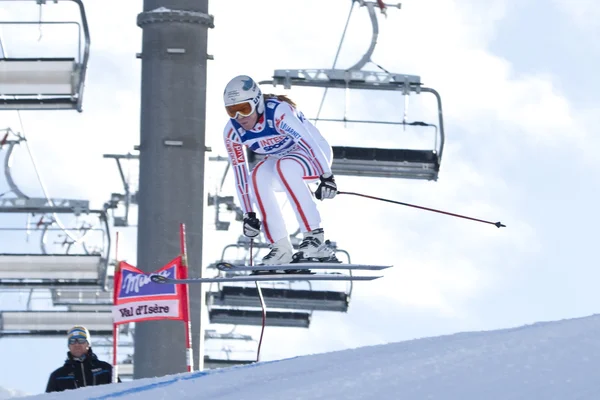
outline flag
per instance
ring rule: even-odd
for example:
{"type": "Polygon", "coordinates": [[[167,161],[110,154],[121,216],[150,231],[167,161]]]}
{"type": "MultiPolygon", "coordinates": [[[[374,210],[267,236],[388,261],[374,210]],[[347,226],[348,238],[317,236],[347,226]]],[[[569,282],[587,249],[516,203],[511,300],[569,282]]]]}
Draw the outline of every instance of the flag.
{"type": "MultiPolygon", "coordinates": [[[[168,319],[186,321],[187,301],[187,291],[184,284],[158,284],[151,281],[149,275],[135,267],[125,262],[119,262],[114,278],[114,304],[112,309],[113,321],[115,325],[133,322],[168,319]]],[[[180,278],[186,276],[187,272],[183,266],[182,257],[178,256],[155,273],[168,277],[180,278]]]]}

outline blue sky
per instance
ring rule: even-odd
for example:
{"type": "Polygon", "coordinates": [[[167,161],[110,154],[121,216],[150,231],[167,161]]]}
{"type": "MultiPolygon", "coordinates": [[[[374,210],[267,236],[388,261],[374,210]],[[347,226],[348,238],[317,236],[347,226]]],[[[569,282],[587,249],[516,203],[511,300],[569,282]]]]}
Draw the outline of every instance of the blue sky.
{"type": "MultiPolygon", "coordinates": [[[[262,353],[268,359],[472,330],[503,328],[532,322],[589,315],[596,311],[595,283],[598,279],[593,239],[599,220],[595,207],[598,191],[596,153],[600,103],[596,95],[600,80],[593,70],[600,58],[600,47],[597,42],[599,7],[590,1],[487,1],[434,0],[403,3],[403,10],[389,9],[388,19],[380,19],[380,36],[373,60],[392,72],[415,74],[442,94],[447,136],[445,153],[438,183],[338,177],[339,190],[355,191],[506,223],[503,229],[413,209],[342,196],[321,205],[327,235],[349,251],[353,261],[396,265],[377,282],[355,285],[349,314],[315,313],[310,330],[270,329],[262,353]]],[[[131,152],[139,137],[139,62],[134,55],[141,50],[141,31],[134,23],[142,1],[110,2],[87,4],[92,34],[92,53],[82,115],[75,112],[22,112],[25,130],[51,196],[83,198],[100,207],[112,192],[121,188],[114,162],[102,159],[102,154],[131,152]]],[[[351,3],[346,1],[290,3],[288,9],[273,1],[210,3],[216,27],[209,32],[209,69],[206,144],[214,149],[212,155],[225,155],[220,135],[227,118],[222,110],[221,89],[231,77],[242,73],[267,80],[276,68],[330,68],[351,3]],[[265,28],[261,46],[239,42],[258,27],[265,28]]],[[[0,386],[36,392],[43,390],[49,372],[61,364],[66,347],[62,339],[0,339],[0,353],[14,360],[13,368],[1,377],[0,386]],[[23,351],[36,353],[43,361],[26,381],[18,371],[29,367],[30,358],[19,356],[23,351]]],[[[371,33],[366,11],[356,7],[337,67],[354,65],[367,48],[371,33]]],[[[351,111],[387,120],[401,117],[402,107],[374,98],[376,94],[352,94],[351,111]]],[[[213,210],[206,208],[204,266],[219,257],[222,246],[234,241],[239,233],[236,224],[227,232],[213,232],[213,210]]],[[[375,139],[358,128],[320,124],[321,131],[336,144],[360,145],[375,139]]],[[[15,161],[15,177],[27,193],[42,195],[24,150],[20,150],[15,161]]],[[[308,116],[315,115],[322,91],[293,90],[289,93],[308,116]]],[[[135,264],[135,229],[126,229],[121,253],[135,264]]],[[[223,164],[210,164],[206,190],[212,192],[221,175],[223,164]]],[[[407,140],[402,131],[380,130],[381,141],[387,144],[407,140]]],[[[30,37],[18,37],[19,51],[26,52],[39,35],[35,28],[30,37]]],[[[3,124],[19,131],[17,112],[3,111],[3,124]]],[[[344,108],[334,93],[325,108],[338,116],[344,108]]],[[[12,295],[0,294],[3,309],[20,306],[12,295]]],[[[2,251],[22,245],[22,239],[1,239],[2,251]]],[[[20,16],[37,19],[37,8],[19,8],[20,16]]],[[[0,10],[3,20],[16,13],[12,3],[0,10]]],[[[257,329],[247,328],[239,331],[258,335],[257,329]]],[[[231,178],[225,194],[234,194],[231,178]]],[[[60,52],[70,51],[63,40],[60,52]]]]}

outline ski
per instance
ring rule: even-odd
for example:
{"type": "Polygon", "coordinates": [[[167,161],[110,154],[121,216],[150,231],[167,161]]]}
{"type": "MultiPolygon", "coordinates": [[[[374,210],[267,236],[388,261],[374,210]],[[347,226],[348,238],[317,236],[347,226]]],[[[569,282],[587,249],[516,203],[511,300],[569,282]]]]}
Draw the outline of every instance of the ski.
{"type": "Polygon", "coordinates": [[[381,270],[393,267],[390,265],[379,265],[357,264],[347,264],[331,262],[304,262],[287,264],[269,265],[258,265],[254,266],[242,265],[236,265],[226,262],[218,262],[215,267],[221,271],[229,272],[246,271],[252,271],[261,270],[259,271],[292,270],[330,269],[335,270],[381,270]]]}
{"type": "Polygon", "coordinates": [[[150,274],[150,281],[161,284],[185,284],[208,283],[239,282],[272,281],[325,281],[371,281],[382,277],[380,276],[352,276],[340,274],[305,274],[295,273],[291,274],[284,273],[249,275],[226,277],[200,278],[174,279],[158,274],[150,274]]]}

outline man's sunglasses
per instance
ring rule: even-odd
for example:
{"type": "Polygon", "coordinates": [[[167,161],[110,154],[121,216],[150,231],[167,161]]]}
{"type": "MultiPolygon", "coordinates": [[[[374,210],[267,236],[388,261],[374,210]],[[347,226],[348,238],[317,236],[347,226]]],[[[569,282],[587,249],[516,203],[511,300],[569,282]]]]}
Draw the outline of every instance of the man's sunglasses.
{"type": "Polygon", "coordinates": [[[69,338],[68,342],[70,345],[77,344],[86,344],[87,342],[88,341],[84,338],[69,338]]]}

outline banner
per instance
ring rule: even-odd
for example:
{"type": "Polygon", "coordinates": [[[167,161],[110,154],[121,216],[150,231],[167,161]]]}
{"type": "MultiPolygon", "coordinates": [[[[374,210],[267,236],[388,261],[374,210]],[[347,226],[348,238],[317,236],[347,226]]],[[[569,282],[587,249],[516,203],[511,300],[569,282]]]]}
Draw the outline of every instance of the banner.
{"type": "MultiPolygon", "coordinates": [[[[112,310],[113,321],[114,325],[142,321],[167,319],[187,321],[187,291],[185,285],[169,284],[159,284],[152,282],[146,273],[125,262],[119,262],[114,278],[114,304],[112,310]]],[[[187,272],[182,263],[182,257],[178,256],[166,265],[156,272],[162,276],[179,278],[187,276],[187,272]]]]}
{"type": "MultiPolygon", "coordinates": [[[[186,361],[188,373],[194,370],[191,334],[191,327],[188,288],[188,284],[159,284],[152,282],[147,274],[135,267],[125,262],[119,262],[115,271],[114,278],[113,303],[112,311],[113,321],[113,383],[117,381],[118,368],[117,359],[118,344],[119,338],[118,325],[133,322],[170,319],[183,321],[185,325],[186,345],[186,361]]],[[[185,225],[180,223],[180,255],[156,272],[166,277],[183,278],[188,278],[188,272],[185,225]]],[[[118,249],[119,235],[117,231],[116,238],[116,249],[118,249]]],[[[118,251],[116,250],[115,259],[118,260],[118,251]]],[[[199,365],[202,370],[202,358],[199,365]]]]}

